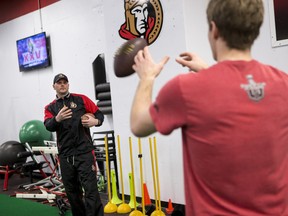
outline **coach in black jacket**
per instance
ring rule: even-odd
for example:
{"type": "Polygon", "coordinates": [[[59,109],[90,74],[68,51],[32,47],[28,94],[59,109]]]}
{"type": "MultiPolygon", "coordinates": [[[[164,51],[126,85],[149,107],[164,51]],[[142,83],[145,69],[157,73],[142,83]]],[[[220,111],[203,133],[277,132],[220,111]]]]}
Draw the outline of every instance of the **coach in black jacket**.
{"type": "Polygon", "coordinates": [[[67,76],[63,74],[59,74],[55,76],[53,83],[53,87],[56,92],[56,99],[45,107],[45,112],[44,123],[48,131],[56,132],[58,149],[60,161],[61,174],[66,193],[70,204],[73,216],[103,216],[104,212],[97,186],[96,167],[96,163],[93,144],[89,128],[93,126],[99,126],[103,124],[104,116],[97,106],[85,95],[69,93],[69,84],[67,76]],[[85,118],[81,117],[86,113],[89,113],[95,116],[89,115],[85,118]],[[83,203],[83,191],[85,195],[83,203]]]}

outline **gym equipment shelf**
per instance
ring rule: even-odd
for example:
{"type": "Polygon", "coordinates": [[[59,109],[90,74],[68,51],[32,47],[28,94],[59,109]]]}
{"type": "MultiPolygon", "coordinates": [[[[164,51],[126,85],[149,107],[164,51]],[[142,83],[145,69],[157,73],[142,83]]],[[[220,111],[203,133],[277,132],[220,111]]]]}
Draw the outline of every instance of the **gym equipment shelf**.
{"type": "Polygon", "coordinates": [[[108,154],[109,168],[113,167],[115,169],[116,177],[116,182],[117,188],[119,191],[118,176],[117,162],[116,149],[114,132],[115,131],[112,130],[108,131],[94,132],[92,135],[93,144],[95,148],[95,153],[96,159],[99,169],[99,170],[103,176],[108,176],[106,175],[105,175],[104,162],[106,161],[105,146],[105,137],[107,137],[108,145],[108,154]],[[113,166],[111,166],[111,165],[113,161],[113,166]]]}

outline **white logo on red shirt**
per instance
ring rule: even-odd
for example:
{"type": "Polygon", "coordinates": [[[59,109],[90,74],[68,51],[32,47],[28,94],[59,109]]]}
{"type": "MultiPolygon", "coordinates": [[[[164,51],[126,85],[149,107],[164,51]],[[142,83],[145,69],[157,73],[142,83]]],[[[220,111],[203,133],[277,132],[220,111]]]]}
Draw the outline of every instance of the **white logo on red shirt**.
{"type": "Polygon", "coordinates": [[[266,84],[267,83],[256,83],[253,79],[253,75],[250,74],[246,76],[248,83],[249,84],[243,84],[239,85],[247,92],[249,98],[254,101],[259,101],[264,98],[264,88],[266,84]]]}

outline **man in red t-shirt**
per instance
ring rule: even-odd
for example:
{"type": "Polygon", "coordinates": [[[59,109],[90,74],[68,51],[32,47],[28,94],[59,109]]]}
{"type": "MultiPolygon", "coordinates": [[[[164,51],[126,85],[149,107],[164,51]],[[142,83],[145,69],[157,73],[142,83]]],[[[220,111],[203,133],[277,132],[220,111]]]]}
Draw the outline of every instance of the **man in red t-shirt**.
{"type": "Polygon", "coordinates": [[[182,128],[186,212],[186,216],[229,215],[258,216],[263,215],[283,216],[288,214],[288,76],[283,72],[271,66],[265,65],[253,59],[251,55],[251,47],[258,34],[263,21],[264,8],[262,0],[210,0],[207,10],[207,16],[209,27],[209,40],[214,59],[219,63],[209,67],[196,55],[192,53],[183,53],[175,60],[180,64],[190,68],[191,73],[179,75],[168,82],[160,91],[155,102],[152,102],[152,90],[154,81],[170,57],[165,57],[158,63],[154,62],[147,47],[136,55],[133,67],[140,79],[131,110],[131,129],[134,135],[141,137],[149,135],[157,131],[167,135],[177,128],[182,128]]]}

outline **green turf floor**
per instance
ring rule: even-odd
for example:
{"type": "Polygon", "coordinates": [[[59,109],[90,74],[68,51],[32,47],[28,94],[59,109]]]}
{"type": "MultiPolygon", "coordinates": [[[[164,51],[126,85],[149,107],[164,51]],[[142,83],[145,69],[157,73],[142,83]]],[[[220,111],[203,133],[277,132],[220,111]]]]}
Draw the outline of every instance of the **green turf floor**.
{"type": "MultiPolygon", "coordinates": [[[[11,197],[7,195],[0,194],[0,216],[59,216],[59,212],[57,207],[54,207],[40,203],[34,202],[33,201],[20,198],[11,197]]],[[[65,215],[66,216],[70,216],[72,215],[70,211],[67,211],[65,215]]]]}

